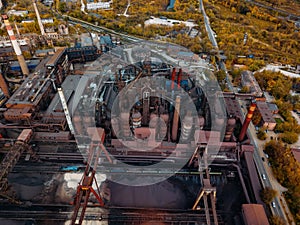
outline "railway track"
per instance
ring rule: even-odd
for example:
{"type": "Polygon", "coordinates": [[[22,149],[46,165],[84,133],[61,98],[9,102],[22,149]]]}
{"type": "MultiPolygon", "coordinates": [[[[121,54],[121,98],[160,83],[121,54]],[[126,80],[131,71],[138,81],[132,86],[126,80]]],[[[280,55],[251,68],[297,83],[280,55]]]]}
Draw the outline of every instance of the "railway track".
{"type": "MultiPolygon", "coordinates": [[[[162,222],[170,224],[181,222],[180,224],[189,224],[192,222],[197,223],[206,221],[204,210],[198,210],[194,211],[190,210],[183,210],[149,209],[133,208],[119,207],[101,208],[95,205],[89,205],[86,212],[84,220],[99,221],[107,221],[112,224],[140,224],[147,221],[162,222]]],[[[0,222],[5,219],[8,220],[16,220],[20,221],[24,220],[45,221],[66,221],[70,220],[74,205],[38,204],[33,204],[30,206],[4,205],[0,204],[0,222]]]]}
{"type": "Polygon", "coordinates": [[[73,209],[73,205],[58,205],[34,204],[30,206],[25,206],[27,205],[22,206],[14,205],[5,205],[1,204],[0,207],[0,218],[2,219],[19,220],[27,220],[31,219],[38,220],[58,220],[63,221],[68,220],[73,209]]]}

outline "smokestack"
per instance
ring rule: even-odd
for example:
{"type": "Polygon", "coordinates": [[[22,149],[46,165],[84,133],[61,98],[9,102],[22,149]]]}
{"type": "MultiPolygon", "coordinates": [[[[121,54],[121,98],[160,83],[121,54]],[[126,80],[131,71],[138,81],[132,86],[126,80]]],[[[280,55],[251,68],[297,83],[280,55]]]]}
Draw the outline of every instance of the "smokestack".
{"type": "Polygon", "coordinates": [[[239,140],[240,142],[244,140],[245,135],[250,122],[253,116],[253,114],[256,108],[256,103],[254,102],[252,102],[249,109],[244,121],[239,137],[239,140]]]}
{"type": "Polygon", "coordinates": [[[39,27],[40,27],[41,35],[43,35],[44,37],[45,33],[44,28],[42,23],[41,20],[40,15],[38,11],[37,5],[36,4],[36,0],[33,0],[33,4],[34,8],[37,18],[39,27]]]}
{"type": "Polygon", "coordinates": [[[227,122],[226,130],[224,138],[224,142],[225,141],[229,142],[230,140],[235,127],[236,122],[235,118],[232,118],[232,117],[228,119],[227,122]]]}
{"type": "Polygon", "coordinates": [[[174,84],[176,73],[176,69],[174,68],[173,67],[171,79],[172,80],[171,85],[171,90],[175,89],[174,88],[174,84]]]}
{"type": "Polygon", "coordinates": [[[177,82],[178,88],[180,88],[180,86],[182,75],[182,69],[180,68],[178,73],[177,82]]]}
{"type": "Polygon", "coordinates": [[[8,87],[6,82],[1,72],[0,75],[0,87],[6,97],[9,98],[10,96],[8,87]]]}
{"type": "Polygon", "coordinates": [[[180,105],[181,98],[180,96],[176,96],[175,105],[174,115],[173,117],[172,134],[172,140],[175,141],[177,140],[178,128],[179,119],[180,105]]]}
{"type": "Polygon", "coordinates": [[[8,20],[8,19],[7,15],[2,15],[3,20],[10,38],[10,40],[12,44],[14,50],[17,56],[18,61],[20,65],[23,75],[25,76],[29,75],[29,71],[23,55],[22,54],[20,47],[17,41],[12,28],[8,20]]]}

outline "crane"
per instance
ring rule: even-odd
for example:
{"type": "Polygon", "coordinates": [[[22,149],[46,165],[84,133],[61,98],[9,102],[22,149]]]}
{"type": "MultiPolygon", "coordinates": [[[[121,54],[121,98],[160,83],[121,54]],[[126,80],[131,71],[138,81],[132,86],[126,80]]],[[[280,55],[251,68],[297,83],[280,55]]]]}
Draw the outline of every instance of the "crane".
{"type": "Polygon", "coordinates": [[[86,130],[91,138],[91,142],[88,149],[88,153],[87,164],[81,180],[77,188],[76,196],[74,202],[75,207],[71,219],[71,225],[81,225],[83,221],[86,209],[87,208],[90,195],[93,194],[96,198],[98,202],[98,206],[102,207],[104,206],[104,202],[101,196],[98,184],[95,178],[96,171],[99,160],[100,155],[102,151],[105,153],[108,159],[112,164],[112,161],[107,152],[103,144],[105,137],[105,133],[103,128],[90,127],[86,130]],[[96,187],[95,191],[92,186],[95,181],[96,187]]]}
{"type": "MultiPolygon", "coordinates": [[[[88,202],[91,194],[93,194],[96,198],[100,207],[104,207],[104,202],[100,194],[99,187],[95,178],[96,170],[100,156],[103,151],[110,164],[112,161],[104,145],[103,145],[105,137],[105,132],[103,128],[90,127],[86,129],[91,141],[90,145],[87,151],[88,154],[86,167],[81,180],[77,188],[76,195],[74,201],[74,205],[75,205],[72,217],[71,218],[71,225],[81,225],[83,221],[88,202]],[[93,184],[94,182],[97,188],[94,191],[93,184]]],[[[68,108],[62,87],[58,87],[57,90],[60,98],[70,131],[75,136],[75,131],[68,108]]]]}

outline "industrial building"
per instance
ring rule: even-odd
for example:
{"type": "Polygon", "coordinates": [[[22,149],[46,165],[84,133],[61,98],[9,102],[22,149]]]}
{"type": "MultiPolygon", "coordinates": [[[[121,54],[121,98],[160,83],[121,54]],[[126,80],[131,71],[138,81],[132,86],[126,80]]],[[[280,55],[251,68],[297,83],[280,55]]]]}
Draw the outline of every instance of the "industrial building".
{"type": "Polygon", "coordinates": [[[276,125],[276,122],[274,118],[273,119],[273,114],[269,107],[267,103],[263,101],[257,101],[257,108],[262,117],[262,119],[261,123],[264,128],[271,131],[275,129],[276,125]]]}
{"type": "Polygon", "coordinates": [[[256,97],[260,97],[264,94],[263,93],[259,85],[256,80],[251,71],[243,71],[241,74],[241,83],[242,87],[247,87],[249,89],[250,93],[256,96],[256,97]]]}
{"type": "MultiPolygon", "coordinates": [[[[37,213],[36,221],[46,225],[48,220],[54,219],[62,223],[80,224],[84,220],[97,220],[101,218],[109,224],[146,224],[143,222],[178,224],[232,224],[232,215],[239,216],[243,204],[262,204],[259,194],[261,186],[253,160],[253,147],[249,142],[246,131],[251,119],[255,106],[250,104],[249,113],[245,122],[238,108],[238,95],[231,93],[223,94],[214,83],[206,83],[202,71],[194,70],[190,64],[199,65],[203,62],[196,58],[185,67],[178,66],[184,59],[168,56],[167,60],[156,52],[149,54],[149,49],[157,49],[150,44],[150,48],[141,49],[132,46],[105,54],[98,60],[100,53],[95,46],[90,46],[71,48],[58,48],[53,55],[46,55],[11,96],[0,110],[2,118],[0,126],[0,144],[3,148],[4,159],[1,164],[0,189],[2,195],[7,203],[13,199],[9,193],[12,188],[16,189],[22,179],[14,179],[14,170],[24,174],[32,166],[37,174],[52,173],[47,181],[43,176],[43,185],[30,186],[21,184],[29,190],[36,188],[35,198],[19,194],[21,200],[31,201],[33,205],[19,214],[27,219],[25,211],[37,213]],[[83,75],[75,75],[71,65],[82,64],[92,61],[83,75]],[[241,206],[239,211],[234,211],[230,214],[224,213],[228,202],[230,210],[234,208],[228,196],[234,197],[234,204],[241,206]],[[71,170],[81,171],[83,167],[84,172],[76,175],[77,179],[61,175],[71,170]],[[231,191],[224,188],[227,184],[231,185],[231,191]],[[36,205],[45,203],[43,210],[36,205]],[[127,61],[136,61],[136,63],[123,63],[127,61]],[[238,190],[242,184],[242,192],[232,190],[238,190]]],[[[172,53],[183,52],[172,46],[172,53]]],[[[245,218],[250,214],[244,206],[245,218]]],[[[14,209],[18,210],[18,206],[10,206],[14,209]]]]}

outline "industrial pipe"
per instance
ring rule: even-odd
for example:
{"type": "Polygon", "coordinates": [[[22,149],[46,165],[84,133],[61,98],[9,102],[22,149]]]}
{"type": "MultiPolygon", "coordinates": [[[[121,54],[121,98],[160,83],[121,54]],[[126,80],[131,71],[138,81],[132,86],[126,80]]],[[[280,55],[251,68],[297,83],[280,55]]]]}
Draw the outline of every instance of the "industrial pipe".
{"type": "Polygon", "coordinates": [[[178,88],[180,88],[180,86],[182,75],[182,69],[180,68],[178,73],[177,82],[178,88]]]}
{"type": "Polygon", "coordinates": [[[171,85],[171,90],[175,89],[174,88],[174,83],[176,74],[176,70],[174,67],[172,71],[171,82],[172,80],[171,85]]]}
{"type": "Polygon", "coordinates": [[[174,114],[173,118],[172,133],[172,140],[175,141],[177,140],[178,128],[179,119],[180,105],[181,97],[178,95],[177,97],[176,95],[175,106],[174,114]]]}
{"type": "Polygon", "coordinates": [[[248,127],[253,116],[253,114],[256,108],[256,103],[253,101],[250,106],[247,114],[244,121],[239,137],[239,140],[240,142],[243,141],[248,127]]]}

